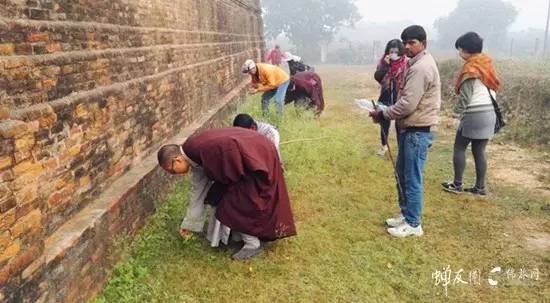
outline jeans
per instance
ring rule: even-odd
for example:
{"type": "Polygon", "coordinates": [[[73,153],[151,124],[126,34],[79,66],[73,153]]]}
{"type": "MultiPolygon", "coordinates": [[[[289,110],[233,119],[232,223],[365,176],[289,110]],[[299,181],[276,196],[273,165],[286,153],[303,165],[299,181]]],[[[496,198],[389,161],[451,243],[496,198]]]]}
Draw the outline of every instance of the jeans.
{"type": "Polygon", "coordinates": [[[283,115],[285,96],[286,98],[286,92],[290,82],[286,81],[287,82],[282,83],[279,87],[270,91],[265,92],[262,96],[262,111],[265,117],[268,113],[269,109],[269,101],[274,97],[277,108],[277,113],[280,117],[283,115]]]}
{"type": "Polygon", "coordinates": [[[432,144],[433,136],[430,132],[403,132],[399,134],[399,151],[397,163],[397,170],[402,190],[399,194],[399,205],[406,222],[411,226],[416,227],[421,224],[421,219],[423,207],[423,178],[424,168],[427,157],[428,151],[432,144]]]}

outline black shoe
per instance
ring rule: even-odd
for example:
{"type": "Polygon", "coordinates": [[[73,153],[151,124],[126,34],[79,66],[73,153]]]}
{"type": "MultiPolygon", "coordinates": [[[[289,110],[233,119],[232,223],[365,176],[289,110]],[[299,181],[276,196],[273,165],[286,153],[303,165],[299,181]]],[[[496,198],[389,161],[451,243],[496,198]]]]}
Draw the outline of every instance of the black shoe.
{"type": "Polygon", "coordinates": [[[465,193],[462,185],[457,185],[453,182],[449,182],[451,181],[447,182],[443,182],[442,184],[443,188],[445,191],[457,194],[465,193]]]}
{"type": "Polygon", "coordinates": [[[476,187],[472,187],[474,188],[467,188],[463,190],[471,194],[483,196],[487,196],[488,195],[485,189],[483,187],[483,189],[476,187]]]}

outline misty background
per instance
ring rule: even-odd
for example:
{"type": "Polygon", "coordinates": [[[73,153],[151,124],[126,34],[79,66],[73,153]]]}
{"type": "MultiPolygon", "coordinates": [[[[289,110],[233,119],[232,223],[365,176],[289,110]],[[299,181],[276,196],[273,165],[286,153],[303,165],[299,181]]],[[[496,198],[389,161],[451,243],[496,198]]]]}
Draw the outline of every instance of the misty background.
{"type": "MultiPolygon", "coordinates": [[[[455,41],[459,36],[469,31],[477,31],[485,40],[485,51],[496,57],[505,58],[524,58],[539,59],[544,57],[545,31],[549,9],[549,0],[420,0],[412,1],[398,0],[390,1],[368,0],[263,0],[264,32],[268,49],[278,43],[285,50],[295,53],[311,63],[372,64],[381,58],[386,42],[399,37],[405,27],[414,24],[422,25],[428,31],[429,49],[438,59],[456,58],[455,41]]],[[[546,55],[550,53],[550,40],[547,40],[546,55]]]]}

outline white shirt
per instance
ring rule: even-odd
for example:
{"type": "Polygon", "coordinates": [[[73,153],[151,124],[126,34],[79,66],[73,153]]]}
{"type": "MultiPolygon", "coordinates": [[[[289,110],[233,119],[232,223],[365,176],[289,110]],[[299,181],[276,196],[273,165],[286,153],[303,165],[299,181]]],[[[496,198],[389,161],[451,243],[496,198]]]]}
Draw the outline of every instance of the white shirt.
{"type": "Polygon", "coordinates": [[[257,131],[261,134],[267,137],[275,146],[280,159],[281,160],[282,160],[279,149],[280,137],[279,133],[275,127],[267,123],[261,122],[257,122],[257,131]]]}

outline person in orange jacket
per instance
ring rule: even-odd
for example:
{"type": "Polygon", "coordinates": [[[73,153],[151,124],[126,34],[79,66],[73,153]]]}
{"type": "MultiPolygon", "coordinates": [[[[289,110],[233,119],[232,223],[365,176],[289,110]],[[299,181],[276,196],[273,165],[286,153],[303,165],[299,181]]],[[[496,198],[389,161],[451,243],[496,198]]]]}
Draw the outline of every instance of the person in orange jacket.
{"type": "Polygon", "coordinates": [[[252,60],[248,59],[244,64],[242,68],[242,73],[251,75],[251,87],[250,92],[251,94],[262,93],[262,109],[264,116],[268,114],[269,110],[269,104],[271,99],[274,98],[277,109],[277,112],[279,116],[283,115],[285,97],[287,89],[289,85],[290,76],[282,69],[280,67],[263,63],[256,63],[252,60]]]}

